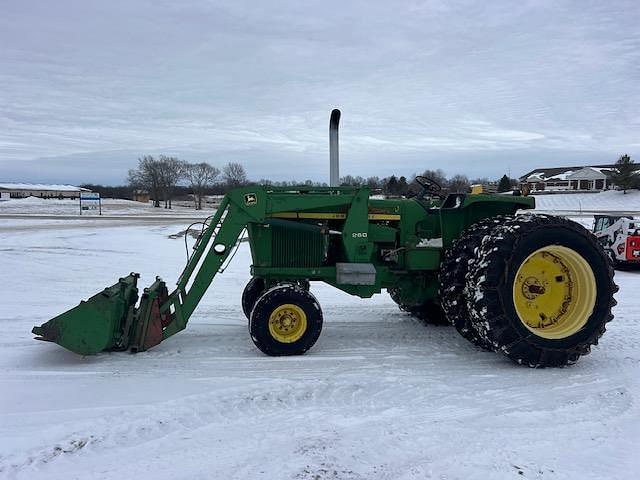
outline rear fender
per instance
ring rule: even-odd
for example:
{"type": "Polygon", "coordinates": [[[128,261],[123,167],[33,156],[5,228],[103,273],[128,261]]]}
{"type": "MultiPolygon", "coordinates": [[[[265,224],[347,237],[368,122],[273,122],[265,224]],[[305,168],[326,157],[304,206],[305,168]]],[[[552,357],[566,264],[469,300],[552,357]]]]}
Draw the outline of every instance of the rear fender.
{"type": "Polygon", "coordinates": [[[470,226],[484,219],[501,215],[512,215],[521,210],[535,208],[535,198],[516,195],[469,195],[461,193],[448,195],[440,209],[440,216],[443,247],[446,248],[470,226]]]}

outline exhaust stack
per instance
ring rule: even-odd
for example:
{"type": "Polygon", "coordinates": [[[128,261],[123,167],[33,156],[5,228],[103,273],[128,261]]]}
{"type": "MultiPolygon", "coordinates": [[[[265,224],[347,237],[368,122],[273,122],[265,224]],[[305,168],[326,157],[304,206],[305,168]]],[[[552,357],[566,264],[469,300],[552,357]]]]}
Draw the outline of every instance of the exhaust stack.
{"type": "Polygon", "coordinates": [[[339,149],[338,132],[341,113],[339,109],[335,109],[331,112],[329,129],[330,149],[330,187],[338,187],[340,183],[339,166],[339,149]]]}

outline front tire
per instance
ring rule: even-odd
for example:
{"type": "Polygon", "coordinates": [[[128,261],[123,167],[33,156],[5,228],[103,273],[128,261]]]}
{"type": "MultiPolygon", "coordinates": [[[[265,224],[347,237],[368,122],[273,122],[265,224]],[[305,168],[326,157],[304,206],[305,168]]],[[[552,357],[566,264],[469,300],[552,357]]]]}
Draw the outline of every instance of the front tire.
{"type": "Polygon", "coordinates": [[[618,289],[613,280],[614,273],[606,254],[591,233],[576,223],[562,218],[530,214],[514,217],[506,217],[501,225],[483,239],[476,260],[470,267],[465,289],[465,296],[474,327],[481,337],[493,347],[514,361],[532,367],[554,367],[572,364],[582,355],[587,355],[605,331],[605,325],[612,319],[611,308],[616,304],[612,296],[618,289]]]}
{"type": "Polygon", "coordinates": [[[264,292],[266,288],[265,279],[258,277],[252,277],[245,287],[242,296],[241,302],[243,311],[247,319],[250,319],[251,312],[257,300],[264,292]]]}
{"type": "Polygon", "coordinates": [[[272,356],[297,355],[304,353],[314,345],[321,333],[323,322],[322,312],[316,299],[311,293],[297,285],[279,285],[264,292],[257,301],[252,311],[249,326],[251,337],[256,347],[266,354],[272,356]]]}
{"type": "MultiPolygon", "coordinates": [[[[267,284],[264,278],[258,277],[252,277],[245,287],[243,292],[241,301],[243,312],[248,320],[250,318],[252,309],[260,296],[267,290],[267,284]]],[[[303,289],[308,291],[310,288],[310,283],[306,280],[299,280],[294,282],[287,282],[285,284],[296,285],[303,289]]]]}

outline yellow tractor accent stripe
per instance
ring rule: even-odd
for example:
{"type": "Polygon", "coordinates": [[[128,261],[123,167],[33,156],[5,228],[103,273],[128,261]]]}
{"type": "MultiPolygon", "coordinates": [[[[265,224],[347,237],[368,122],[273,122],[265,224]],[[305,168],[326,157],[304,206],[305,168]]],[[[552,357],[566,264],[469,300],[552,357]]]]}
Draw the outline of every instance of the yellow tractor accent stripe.
{"type": "MultiPolygon", "coordinates": [[[[293,219],[310,219],[333,220],[342,220],[346,219],[346,213],[332,213],[328,212],[324,213],[317,212],[279,212],[271,215],[272,218],[293,219]]],[[[396,221],[400,220],[400,214],[368,214],[368,220],[381,220],[396,221]]]]}
{"type": "Polygon", "coordinates": [[[399,221],[401,217],[400,216],[399,214],[369,214],[368,217],[369,220],[388,220],[399,221]]]}

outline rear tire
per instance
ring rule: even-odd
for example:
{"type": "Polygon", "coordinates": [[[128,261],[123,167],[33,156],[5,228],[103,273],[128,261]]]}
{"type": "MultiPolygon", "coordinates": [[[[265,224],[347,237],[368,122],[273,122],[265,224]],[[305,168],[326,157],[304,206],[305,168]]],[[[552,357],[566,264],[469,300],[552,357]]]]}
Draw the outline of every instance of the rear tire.
{"type": "Polygon", "coordinates": [[[610,249],[605,249],[605,252],[614,270],[620,270],[620,263],[616,258],[614,252],[610,249]]]}
{"type": "Polygon", "coordinates": [[[475,260],[478,249],[484,237],[490,234],[492,230],[502,223],[504,218],[500,216],[486,219],[472,225],[445,251],[440,270],[439,287],[439,296],[443,311],[449,321],[461,336],[473,344],[485,350],[492,350],[492,345],[479,334],[471,320],[471,315],[468,309],[464,291],[470,264],[475,260]]]}
{"type": "Polygon", "coordinates": [[[321,333],[323,322],[322,312],[316,299],[311,293],[297,285],[279,285],[264,292],[257,301],[252,311],[249,326],[251,337],[256,347],[266,354],[272,356],[297,355],[304,353],[314,345],[321,333]]]}
{"type": "Polygon", "coordinates": [[[477,255],[478,260],[470,266],[465,289],[467,304],[474,328],[485,341],[514,361],[532,367],[556,367],[575,363],[581,355],[586,355],[604,333],[606,323],[612,319],[611,309],[616,303],[613,297],[618,288],[613,281],[614,271],[606,254],[593,235],[577,223],[558,217],[529,214],[504,218],[501,225],[483,239],[477,255]]]}
{"type": "Polygon", "coordinates": [[[450,324],[440,304],[439,304],[434,301],[429,301],[418,307],[410,307],[409,311],[411,315],[429,325],[440,326],[449,326],[450,324]]]}
{"type": "Polygon", "coordinates": [[[398,290],[394,288],[389,288],[388,292],[391,298],[398,306],[400,310],[408,313],[427,324],[441,326],[450,325],[441,307],[438,303],[431,301],[425,303],[421,305],[408,305],[401,302],[398,290]]]}

